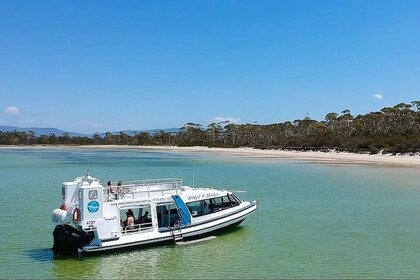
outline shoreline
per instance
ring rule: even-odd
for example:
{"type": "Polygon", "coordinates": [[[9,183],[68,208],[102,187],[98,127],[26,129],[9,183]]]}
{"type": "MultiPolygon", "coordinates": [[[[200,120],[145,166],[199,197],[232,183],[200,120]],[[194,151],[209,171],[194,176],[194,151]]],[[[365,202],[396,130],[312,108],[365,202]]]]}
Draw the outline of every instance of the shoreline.
{"type": "Polygon", "coordinates": [[[353,163],[400,165],[416,167],[420,167],[420,155],[401,155],[379,154],[369,155],[371,154],[360,154],[330,151],[331,152],[311,151],[272,150],[265,150],[250,148],[213,148],[198,146],[187,147],[169,146],[141,146],[119,145],[82,145],[78,146],[56,145],[31,145],[27,146],[0,146],[0,150],[5,149],[84,149],[125,150],[146,150],[165,151],[195,153],[203,153],[220,155],[235,156],[246,158],[263,159],[294,160],[311,162],[338,163],[353,163]]]}

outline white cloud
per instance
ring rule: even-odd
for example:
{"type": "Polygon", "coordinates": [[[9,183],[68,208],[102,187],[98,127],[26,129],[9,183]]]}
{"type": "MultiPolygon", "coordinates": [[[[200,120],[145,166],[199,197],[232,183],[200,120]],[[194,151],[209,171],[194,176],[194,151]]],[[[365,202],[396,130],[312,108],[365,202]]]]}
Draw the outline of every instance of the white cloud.
{"type": "Polygon", "coordinates": [[[227,121],[231,123],[238,123],[242,120],[240,118],[230,117],[215,117],[212,121],[212,122],[217,123],[221,122],[225,122],[227,121]]]}
{"type": "Polygon", "coordinates": [[[103,126],[103,124],[99,123],[86,123],[87,126],[93,128],[102,128],[103,126]]]}
{"type": "Polygon", "coordinates": [[[373,97],[378,100],[379,100],[383,99],[383,95],[378,93],[376,94],[374,94],[373,97]]]}
{"type": "Polygon", "coordinates": [[[20,109],[19,108],[14,106],[9,106],[11,107],[7,107],[4,109],[4,113],[10,115],[18,115],[22,113],[20,109]]]}
{"type": "Polygon", "coordinates": [[[82,122],[78,125],[76,125],[72,123],[67,123],[67,127],[71,128],[72,129],[78,129],[79,126],[80,128],[80,125],[84,127],[96,129],[104,127],[103,126],[103,124],[101,123],[89,121],[83,120],[85,121],[80,121],[82,122]]]}

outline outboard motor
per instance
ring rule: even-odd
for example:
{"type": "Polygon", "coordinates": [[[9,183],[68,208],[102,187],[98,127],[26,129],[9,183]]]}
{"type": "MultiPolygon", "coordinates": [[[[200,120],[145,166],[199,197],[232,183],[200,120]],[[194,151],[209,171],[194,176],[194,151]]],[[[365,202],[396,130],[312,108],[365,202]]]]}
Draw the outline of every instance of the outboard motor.
{"type": "Polygon", "coordinates": [[[69,225],[57,225],[53,232],[54,243],[52,249],[55,255],[74,255],[78,253],[78,249],[84,246],[89,244],[93,239],[93,235],[89,235],[83,232],[81,232],[69,225]]]}

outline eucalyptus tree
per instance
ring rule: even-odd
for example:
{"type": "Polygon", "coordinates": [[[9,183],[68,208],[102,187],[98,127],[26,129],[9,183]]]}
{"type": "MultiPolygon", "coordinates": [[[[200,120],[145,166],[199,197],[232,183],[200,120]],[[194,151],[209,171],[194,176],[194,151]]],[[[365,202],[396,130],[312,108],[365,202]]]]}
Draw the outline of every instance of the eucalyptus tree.
{"type": "Polygon", "coordinates": [[[135,140],[135,144],[140,145],[148,145],[152,144],[153,139],[149,132],[142,131],[144,132],[136,132],[134,136],[133,137],[134,142],[135,140]]]}
{"type": "Polygon", "coordinates": [[[183,142],[194,143],[204,143],[208,141],[207,133],[202,129],[202,125],[190,122],[186,124],[181,128],[180,129],[180,134],[181,132],[183,142]]]}
{"type": "Polygon", "coordinates": [[[315,120],[313,120],[308,117],[306,117],[302,120],[295,120],[293,123],[296,128],[298,138],[299,137],[306,137],[314,135],[315,129],[314,131],[315,124],[318,122],[315,120]]]}
{"type": "Polygon", "coordinates": [[[417,120],[416,111],[411,110],[412,104],[401,103],[391,107],[386,107],[380,110],[382,114],[383,112],[384,121],[381,128],[385,134],[390,134],[405,134],[403,135],[409,134],[415,131],[417,120]]]}
{"type": "Polygon", "coordinates": [[[59,137],[59,138],[63,144],[67,144],[65,145],[69,144],[69,143],[71,139],[69,132],[63,132],[62,137],[59,137]]]}
{"type": "Polygon", "coordinates": [[[122,131],[119,132],[119,137],[118,144],[123,145],[129,145],[130,143],[131,136],[126,133],[122,131]]]}
{"type": "Polygon", "coordinates": [[[216,144],[220,142],[222,138],[223,129],[221,125],[224,122],[220,122],[216,123],[212,123],[207,126],[207,133],[210,140],[213,144],[216,144]]]}
{"type": "Polygon", "coordinates": [[[337,122],[338,114],[334,112],[330,112],[332,113],[328,113],[325,117],[326,122],[328,129],[332,132],[334,132],[336,128],[338,121],[337,122]]]}
{"type": "Polygon", "coordinates": [[[31,144],[36,138],[36,133],[32,130],[30,130],[26,132],[27,145],[31,144]]]}
{"type": "MultiPolygon", "coordinates": [[[[45,145],[48,144],[52,144],[51,141],[51,136],[53,135],[50,135],[42,134],[41,136],[37,138],[37,143],[45,145]]],[[[55,135],[53,133],[54,137],[55,135]]]]}
{"type": "Polygon", "coordinates": [[[238,125],[233,123],[230,123],[225,126],[225,131],[224,144],[237,145],[237,140],[238,142],[237,136],[239,131],[238,126],[238,125]]]}
{"type": "Polygon", "coordinates": [[[107,145],[114,145],[118,144],[120,139],[119,140],[120,136],[119,135],[115,135],[108,131],[108,132],[105,133],[104,142],[107,145]]]}
{"type": "Polygon", "coordinates": [[[414,128],[417,133],[420,133],[420,101],[412,101],[411,104],[416,117],[415,119],[415,123],[414,128]]]}
{"type": "Polygon", "coordinates": [[[346,109],[342,111],[340,116],[335,119],[338,121],[339,129],[339,133],[344,136],[349,137],[353,131],[352,125],[353,117],[351,114],[350,110],[346,109]]]}
{"type": "Polygon", "coordinates": [[[174,137],[172,133],[166,132],[164,130],[160,130],[153,135],[153,139],[154,139],[156,144],[163,145],[173,145],[174,141],[174,137]]]}
{"type": "Polygon", "coordinates": [[[98,132],[94,132],[96,133],[93,133],[92,137],[94,141],[95,144],[98,145],[99,145],[100,142],[102,138],[101,137],[99,133],[98,132]]]}
{"type": "Polygon", "coordinates": [[[58,144],[58,140],[56,135],[54,133],[50,133],[48,137],[48,143],[54,145],[58,144]]]}

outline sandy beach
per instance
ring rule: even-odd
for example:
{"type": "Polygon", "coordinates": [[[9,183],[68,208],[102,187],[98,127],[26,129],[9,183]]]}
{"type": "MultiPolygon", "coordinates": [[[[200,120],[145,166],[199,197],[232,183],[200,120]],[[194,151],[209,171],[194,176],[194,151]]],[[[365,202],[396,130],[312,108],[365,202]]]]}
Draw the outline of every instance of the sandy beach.
{"type": "Polygon", "coordinates": [[[62,145],[56,146],[49,146],[38,145],[34,146],[0,146],[0,149],[28,149],[26,148],[41,149],[68,148],[93,149],[127,149],[150,150],[162,151],[181,152],[216,154],[232,156],[236,156],[252,158],[261,158],[285,160],[291,160],[333,163],[366,163],[375,164],[402,165],[420,167],[420,155],[401,155],[379,154],[372,155],[330,151],[331,152],[309,151],[268,150],[264,150],[249,148],[211,148],[198,146],[190,147],[164,146],[139,146],[117,145],[100,145],[78,146],[66,146],[62,145]]]}

